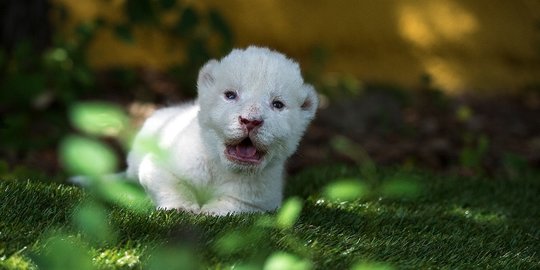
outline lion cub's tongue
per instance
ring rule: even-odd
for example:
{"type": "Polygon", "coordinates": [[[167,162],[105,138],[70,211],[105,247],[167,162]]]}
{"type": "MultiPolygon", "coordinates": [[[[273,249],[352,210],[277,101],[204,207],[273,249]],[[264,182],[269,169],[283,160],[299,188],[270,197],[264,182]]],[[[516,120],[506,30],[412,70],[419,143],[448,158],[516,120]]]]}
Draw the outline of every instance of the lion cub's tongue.
{"type": "Polygon", "coordinates": [[[246,158],[250,158],[255,156],[257,151],[255,147],[252,145],[240,144],[236,146],[236,151],[238,156],[246,158]]]}

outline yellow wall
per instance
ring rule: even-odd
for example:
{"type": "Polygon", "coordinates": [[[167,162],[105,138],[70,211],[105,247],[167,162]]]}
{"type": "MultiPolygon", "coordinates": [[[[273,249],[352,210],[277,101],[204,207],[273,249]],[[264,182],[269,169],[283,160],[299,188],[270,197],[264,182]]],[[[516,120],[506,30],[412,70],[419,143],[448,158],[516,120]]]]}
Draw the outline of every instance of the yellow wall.
{"type": "MultiPolygon", "coordinates": [[[[540,21],[540,2],[533,0],[498,1],[488,0],[317,0],[210,0],[206,1],[194,1],[199,8],[212,7],[218,8],[231,24],[235,34],[237,46],[252,44],[271,46],[305,62],[313,48],[318,46],[328,49],[330,56],[326,71],[353,75],[363,80],[393,82],[408,86],[415,86],[423,73],[431,74],[436,84],[450,92],[472,89],[512,90],[527,84],[540,81],[540,29],[536,26],[540,21]]],[[[181,44],[171,38],[147,29],[136,29],[137,45],[127,45],[116,39],[112,33],[100,33],[90,52],[91,63],[98,68],[113,65],[142,65],[161,68],[183,59],[181,44]]],[[[67,4],[74,15],[81,20],[100,14],[112,20],[122,20],[119,16],[123,0],[99,1],[83,0],[55,0],[67,4]]]]}

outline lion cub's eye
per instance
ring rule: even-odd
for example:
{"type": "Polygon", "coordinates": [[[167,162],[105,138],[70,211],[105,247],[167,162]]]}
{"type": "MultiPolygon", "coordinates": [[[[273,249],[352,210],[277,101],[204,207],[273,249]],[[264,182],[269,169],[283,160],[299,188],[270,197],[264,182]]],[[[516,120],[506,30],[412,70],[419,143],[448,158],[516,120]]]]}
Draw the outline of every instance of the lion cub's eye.
{"type": "Polygon", "coordinates": [[[233,91],[226,91],[224,94],[225,98],[228,100],[235,100],[237,98],[237,94],[233,91]]]}
{"type": "Polygon", "coordinates": [[[272,107],[276,109],[280,109],[284,108],[285,105],[280,101],[276,101],[278,100],[272,102],[272,107]]]}

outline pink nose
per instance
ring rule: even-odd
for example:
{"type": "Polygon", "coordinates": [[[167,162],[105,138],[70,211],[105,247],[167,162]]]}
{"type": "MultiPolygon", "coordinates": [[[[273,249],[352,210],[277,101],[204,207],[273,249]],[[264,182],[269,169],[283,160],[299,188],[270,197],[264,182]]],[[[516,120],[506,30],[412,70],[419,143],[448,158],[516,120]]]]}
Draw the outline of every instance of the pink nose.
{"type": "Polygon", "coordinates": [[[260,120],[254,119],[252,120],[244,118],[240,116],[239,119],[240,123],[247,128],[248,131],[250,131],[262,125],[263,124],[263,120],[261,118],[260,120]]]}

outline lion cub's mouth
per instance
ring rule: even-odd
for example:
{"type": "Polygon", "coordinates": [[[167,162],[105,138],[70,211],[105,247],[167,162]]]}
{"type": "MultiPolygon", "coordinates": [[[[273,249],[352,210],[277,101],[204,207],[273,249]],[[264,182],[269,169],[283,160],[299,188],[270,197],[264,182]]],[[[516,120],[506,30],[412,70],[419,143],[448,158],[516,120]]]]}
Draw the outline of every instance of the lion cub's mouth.
{"type": "Polygon", "coordinates": [[[261,163],[264,153],[255,146],[250,138],[247,137],[237,144],[226,145],[225,154],[228,159],[236,163],[252,165],[257,165],[261,163]]]}

